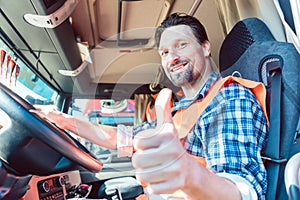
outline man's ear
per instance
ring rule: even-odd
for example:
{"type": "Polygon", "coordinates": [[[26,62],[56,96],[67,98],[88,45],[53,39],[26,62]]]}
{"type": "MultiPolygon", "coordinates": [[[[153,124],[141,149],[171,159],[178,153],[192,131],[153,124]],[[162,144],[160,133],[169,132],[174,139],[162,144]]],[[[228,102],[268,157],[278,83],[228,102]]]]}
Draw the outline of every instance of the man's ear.
{"type": "Polygon", "coordinates": [[[211,45],[209,41],[207,40],[202,43],[202,47],[204,52],[204,56],[206,57],[210,57],[211,53],[211,45]]]}

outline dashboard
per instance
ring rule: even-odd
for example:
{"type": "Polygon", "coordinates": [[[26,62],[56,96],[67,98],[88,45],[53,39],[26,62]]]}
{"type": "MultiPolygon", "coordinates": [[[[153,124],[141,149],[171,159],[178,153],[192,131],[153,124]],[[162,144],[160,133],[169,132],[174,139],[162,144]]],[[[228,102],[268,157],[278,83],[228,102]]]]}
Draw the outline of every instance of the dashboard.
{"type": "Polygon", "coordinates": [[[47,176],[33,176],[30,181],[29,184],[30,188],[27,192],[24,198],[29,200],[63,200],[75,190],[81,183],[81,179],[79,171],[71,171],[69,172],[63,173],[47,176]]]}

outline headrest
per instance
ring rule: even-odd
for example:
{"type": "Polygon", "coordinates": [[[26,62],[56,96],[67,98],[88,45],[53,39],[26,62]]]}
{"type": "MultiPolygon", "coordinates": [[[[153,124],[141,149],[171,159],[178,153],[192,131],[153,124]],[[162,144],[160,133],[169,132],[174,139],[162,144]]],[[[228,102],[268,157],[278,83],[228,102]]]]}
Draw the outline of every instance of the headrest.
{"type": "MultiPolygon", "coordinates": [[[[293,45],[294,44],[276,41],[266,25],[260,19],[254,18],[247,18],[237,23],[226,37],[221,47],[219,61],[220,71],[223,77],[238,73],[241,77],[256,81],[261,81],[267,86],[268,86],[266,78],[267,78],[269,65],[274,64],[274,59],[276,64],[281,68],[283,80],[289,80],[294,76],[291,74],[295,74],[299,75],[300,65],[300,58],[299,54],[293,45]]],[[[291,88],[295,89],[298,88],[296,79],[293,84],[291,83],[291,88]]]]}
{"type": "Polygon", "coordinates": [[[292,122],[293,118],[298,120],[299,116],[297,117],[291,114],[298,110],[298,116],[300,111],[300,60],[300,55],[292,43],[276,41],[267,27],[264,22],[256,18],[248,18],[237,23],[232,29],[225,39],[221,47],[220,52],[219,63],[221,75],[225,77],[229,75],[237,75],[243,78],[255,81],[263,82],[267,89],[269,89],[271,85],[270,78],[275,70],[281,73],[282,83],[282,102],[289,106],[285,106],[285,119],[292,122]]]}
{"type": "Polygon", "coordinates": [[[223,71],[234,64],[241,56],[253,43],[258,42],[270,41],[274,41],[275,39],[272,34],[266,26],[260,19],[256,18],[249,18],[242,21],[240,21],[234,26],[230,32],[226,37],[221,47],[219,60],[220,66],[220,71],[223,71]]]}

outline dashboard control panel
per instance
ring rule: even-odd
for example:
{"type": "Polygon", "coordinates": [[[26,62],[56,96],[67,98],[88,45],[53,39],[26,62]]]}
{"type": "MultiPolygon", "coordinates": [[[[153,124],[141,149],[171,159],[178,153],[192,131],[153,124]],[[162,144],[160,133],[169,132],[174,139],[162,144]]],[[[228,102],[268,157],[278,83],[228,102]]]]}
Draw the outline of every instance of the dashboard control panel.
{"type": "Polygon", "coordinates": [[[64,200],[64,188],[67,192],[68,189],[70,189],[71,185],[69,181],[69,176],[67,175],[62,175],[64,176],[60,176],[52,177],[48,179],[39,181],[37,184],[38,189],[39,197],[40,200],[64,200]]]}
{"type": "Polygon", "coordinates": [[[30,187],[25,196],[25,199],[52,200],[65,200],[67,195],[67,191],[71,189],[76,187],[81,184],[81,180],[80,176],[79,171],[72,171],[70,172],[62,173],[44,177],[37,176],[33,176],[29,183],[30,187]]]}

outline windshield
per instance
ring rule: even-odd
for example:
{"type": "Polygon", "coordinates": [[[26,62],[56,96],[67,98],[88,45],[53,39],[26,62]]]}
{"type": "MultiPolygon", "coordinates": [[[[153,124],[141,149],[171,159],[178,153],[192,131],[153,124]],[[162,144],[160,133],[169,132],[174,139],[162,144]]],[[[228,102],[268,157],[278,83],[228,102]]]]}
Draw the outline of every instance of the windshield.
{"type": "MultiPolygon", "coordinates": [[[[58,96],[58,93],[39,77],[15,54],[13,50],[0,39],[1,54],[0,73],[0,82],[9,88],[32,105],[46,105],[55,106],[55,100],[58,96]]],[[[121,123],[127,125],[133,125],[134,121],[134,100],[126,99],[120,101],[116,101],[111,99],[95,99],[73,98],[70,106],[68,112],[77,118],[84,120],[90,121],[91,123],[112,125],[115,126],[121,123]]],[[[129,162],[130,164],[131,159],[126,157],[118,159],[116,150],[109,150],[95,144],[70,132],[69,132],[73,137],[79,141],[101,161],[104,163],[112,163],[129,162]]]]}
{"type": "Polygon", "coordinates": [[[21,97],[26,100],[31,104],[48,105],[54,105],[54,100],[57,96],[57,92],[48,85],[35,74],[33,72],[20,58],[16,56],[12,49],[10,49],[0,38],[0,49],[1,53],[0,68],[0,82],[8,87],[16,93],[21,97]]]}
{"type": "MultiPolygon", "coordinates": [[[[134,106],[134,100],[130,99],[117,100],[109,99],[91,99],[77,98],[73,98],[71,106],[70,105],[68,113],[79,119],[88,121],[95,124],[103,124],[112,126],[116,126],[119,124],[131,125],[132,127],[134,124],[134,106]]],[[[72,135],[76,138],[89,150],[103,163],[112,163],[129,162],[132,160],[128,157],[117,158],[117,150],[110,150],[103,147],[97,145],[89,141],[79,137],[80,136],[72,135]]]]}

